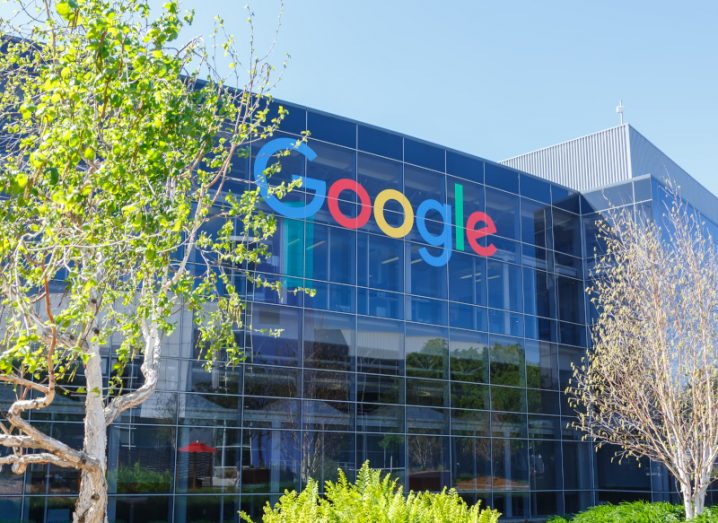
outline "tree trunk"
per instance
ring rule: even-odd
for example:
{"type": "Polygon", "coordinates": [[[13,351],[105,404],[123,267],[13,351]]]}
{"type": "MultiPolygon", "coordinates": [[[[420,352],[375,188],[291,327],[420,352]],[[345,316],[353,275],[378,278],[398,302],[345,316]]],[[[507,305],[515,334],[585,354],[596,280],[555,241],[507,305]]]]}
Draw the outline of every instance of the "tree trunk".
{"type": "Polygon", "coordinates": [[[706,488],[699,488],[693,489],[689,486],[682,486],[681,491],[683,496],[684,508],[686,516],[686,520],[690,520],[698,516],[703,513],[705,506],[706,488]]]}
{"type": "Polygon", "coordinates": [[[107,441],[107,434],[105,421],[102,382],[102,373],[100,352],[98,346],[93,346],[89,349],[91,355],[85,366],[85,370],[87,391],[83,449],[90,456],[98,460],[100,466],[94,467],[89,467],[82,471],[80,489],[73,517],[73,523],[105,523],[107,508],[107,482],[106,477],[107,461],[106,457],[107,441]]]}
{"type": "Polygon", "coordinates": [[[104,467],[102,470],[98,469],[92,469],[83,471],[81,475],[80,492],[77,500],[73,517],[73,523],[106,523],[107,501],[107,482],[104,467]]]}

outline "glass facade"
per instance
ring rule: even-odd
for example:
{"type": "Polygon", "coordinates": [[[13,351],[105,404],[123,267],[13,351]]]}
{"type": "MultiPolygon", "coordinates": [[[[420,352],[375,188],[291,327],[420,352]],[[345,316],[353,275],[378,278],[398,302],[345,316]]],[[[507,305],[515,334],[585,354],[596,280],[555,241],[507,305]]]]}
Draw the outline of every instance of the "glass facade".
{"type": "MultiPolygon", "coordinates": [[[[271,243],[272,257],[258,267],[259,272],[282,280],[287,290],[281,297],[238,280],[250,302],[247,322],[253,328],[236,334],[245,346],[246,360],[240,367],[205,372],[195,358],[191,317],[177,315],[178,329],[165,342],[160,390],[151,400],[123,416],[109,431],[110,520],[127,523],[237,521],[240,508],[256,516],[266,501],[274,501],[286,489],[301,489],[310,477],[323,481],[336,478],[339,466],[351,477],[364,461],[397,475],[408,489],[454,487],[469,501],[481,500],[503,512],[505,519],[523,520],[576,511],[598,502],[640,498],[669,499],[674,488],[657,465],[613,464],[608,450],[597,453],[566,425],[573,415],[562,393],[575,363],[588,347],[591,316],[583,291],[590,282],[593,253],[601,247],[595,236],[595,220],[606,206],[605,193],[582,194],[484,160],[362,124],[292,106],[279,137],[296,137],[304,128],[312,131],[308,144],[317,156],[311,161],[296,152],[282,159],[281,179],[298,174],[331,184],[344,178],[361,185],[372,203],[387,189],[398,190],[416,213],[427,198],[451,207],[450,217],[434,209],[423,215],[424,234],[409,219],[400,199],[386,201],[381,225],[374,214],[356,229],[340,226],[326,204],[308,219],[282,219],[271,243]],[[489,257],[470,248],[465,222],[454,218],[461,206],[464,220],[476,211],[490,216],[496,232],[476,240],[480,248],[496,247],[489,257]],[[451,238],[447,263],[435,265],[425,262],[440,256],[451,238]],[[409,222],[411,229],[398,239],[385,234],[409,222]],[[299,286],[316,290],[313,296],[290,291],[299,286]],[[267,333],[279,328],[279,338],[267,333]]],[[[78,474],[48,466],[33,466],[22,477],[0,472],[0,520],[67,521],[78,485],[78,474]]],[[[81,445],[81,409],[76,399],[60,397],[51,411],[32,414],[41,428],[75,446],[81,445]]],[[[614,204],[635,206],[636,212],[657,213],[653,200],[662,198],[661,186],[648,176],[611,189],[614,204]]],[[[228,188],[237,193],[251,185],[253,163],[263,143],[257,143],[248,159],[236,161],[228,188]]],[[[344,190],[333,203],[343,217],[358,217],[362,211],[361,193],[344,190]]],[[[299,209],[317,196],[305,186],[283,201],[299,209]]],[[[134,387],[140,371],[130,368],[125,386],[134,387]]]]}

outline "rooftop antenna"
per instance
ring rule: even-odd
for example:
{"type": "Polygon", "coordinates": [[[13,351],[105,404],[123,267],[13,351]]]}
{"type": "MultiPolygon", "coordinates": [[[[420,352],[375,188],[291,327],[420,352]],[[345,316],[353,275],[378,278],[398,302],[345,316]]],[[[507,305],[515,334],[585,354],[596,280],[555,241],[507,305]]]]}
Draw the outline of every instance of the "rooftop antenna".
{"type": "Polygon", "coordinates": [[[624,107],[622,103],[622,100],[619,100],[619,104],[616,108],[616,113],[620,114],[619,115],[620,121],[620,125],[624,125],[624,107]]]}

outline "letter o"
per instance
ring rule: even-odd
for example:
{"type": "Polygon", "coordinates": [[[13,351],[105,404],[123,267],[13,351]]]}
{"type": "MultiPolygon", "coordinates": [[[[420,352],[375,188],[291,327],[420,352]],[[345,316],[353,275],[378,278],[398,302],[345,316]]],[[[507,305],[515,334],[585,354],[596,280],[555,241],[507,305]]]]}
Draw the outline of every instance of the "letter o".
{"type": "Polygon", "coordinates": [[[410,232],[414,219],[414,211],[405,195],[398,191],[393,189],[385,189],[378,194],[374,203],[374,218],[380,229],[388,236],[392,238],[401,238],[405,236],[410,232]],[[404,219],[402,225],[395,227],[388,224],[384,215],[384,206],[390,200],[395,200],[403,207],[404,219]]]}
{"type": "Polygon", "coordinates": [[[371,213],[371,203],[370,198],[365,188],[360,184],[350,179],[343,178],[336,181],[329,189],[327,202],[330,213],[337,223],[349,229],[358,229],[367,223],[371,213]],[[338,204],[339,196],[344,191],[353,191],[358,197],[360,204],[360,210],[357,216],[353,218],[347,217],[340,209],[338,204]]]}

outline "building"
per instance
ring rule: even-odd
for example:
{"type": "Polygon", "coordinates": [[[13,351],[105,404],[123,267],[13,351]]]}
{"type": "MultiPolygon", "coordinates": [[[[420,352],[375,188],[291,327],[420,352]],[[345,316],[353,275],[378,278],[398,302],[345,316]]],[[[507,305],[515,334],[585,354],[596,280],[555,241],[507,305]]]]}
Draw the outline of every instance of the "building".
{"type": "MultiPolygon", "coordinates": [[[[584,296],[596,243],[594,221],[609,206],[630,206],[654,216],[660,212],[666,178],[678,179],[688,200],[717,223],[715,198],[638,133],[625,125],[498,164],[402,135],[309,109],[291,106],[281,134],[253,147],[250,159],[237,162],[229,188],[237,193],[247,187],[272,149],[290,147],[298,133],[309,128],[312,139],[283,160],[282,176],[303,175],[306,183],[283,201],[264,203],[284,217],[272,242],[272,257],[257,270],[282,280],[288,290],[281,296],[247,285],[253,331],[240,332],[248,358],[239,368],[205,371],[194,358],[192,322],[180,314],[176,332],[166,341],[160,391],[149,401],[120,419],[109,431],[110,521],[134,522],[236,521],[240,509],[256,515],[267,500],[275,501],[285,489],[300,489],[310,476],[321,481],[335,478],[339,466],[350,476],[365,460],[396,475],[411,490],[456,487],[470,502],[480,499],[500,510],[506,520],[540,519],[550,514],[575,512],[598,502],[645,498],[659,500],[675,497],[667,474],[655,465],[612,464],[608,451],[597,454],[567,426],[572,413],[561,393],[575,363],[589,346],[590,313],[584,296]],[[314,295],[290,292],[299,286],[314,289],[314,295]]],[[[0,519],[67,522],[77,489],[76,472],[33,466],[22,477],[0,472],[0,519]]],[[[77,446],[81,443],[80,409],[75,401],[61,397],[51,412],[39,413],[51,434],[77,446]]]]}

